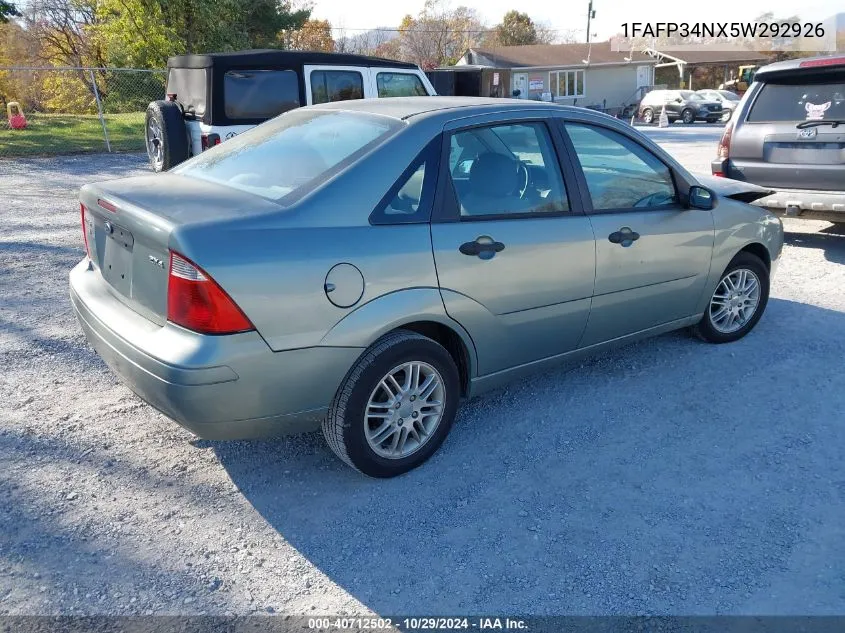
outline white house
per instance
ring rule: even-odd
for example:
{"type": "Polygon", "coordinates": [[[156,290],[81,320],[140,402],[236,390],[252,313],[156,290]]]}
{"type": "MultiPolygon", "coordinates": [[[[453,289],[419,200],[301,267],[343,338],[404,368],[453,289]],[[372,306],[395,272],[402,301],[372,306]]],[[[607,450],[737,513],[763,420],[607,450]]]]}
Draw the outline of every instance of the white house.
{"type": "Polygon", "coordinates": [[[612,109],[638,102],[654,83],[654,67],[659,60],[645,53],[611,50],[610,41],[588,44],[530,45],[489,48],[470,48],[456,64],[511,69],[511,92],[519,90],[519,98],[554,101],[558,103],[612,109]]]}

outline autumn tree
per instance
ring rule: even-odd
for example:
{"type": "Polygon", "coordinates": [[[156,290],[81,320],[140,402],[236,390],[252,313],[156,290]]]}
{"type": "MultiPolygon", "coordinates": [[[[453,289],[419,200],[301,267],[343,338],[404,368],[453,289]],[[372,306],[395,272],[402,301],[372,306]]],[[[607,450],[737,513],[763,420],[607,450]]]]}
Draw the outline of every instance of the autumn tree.
{"type": "Polygon", "coordinates": [[[502,22],[495,27],[494,31],[498,44],[502,46],[528,45],[537,43],[537,30],[534,23],[527,13],[522,13],[515,10],[511,10],[504,15],[502,22]]]}
{"type": "Polygon", "coordinates": [[[287,43],[289,48],[297,50],[305,50],[331,52],[335,50],[335,42],[332,36],[332,28],[330,23],[326,20],[309,20],[303,24],[301,28],[294,31],[290,34],[287,43]]]}

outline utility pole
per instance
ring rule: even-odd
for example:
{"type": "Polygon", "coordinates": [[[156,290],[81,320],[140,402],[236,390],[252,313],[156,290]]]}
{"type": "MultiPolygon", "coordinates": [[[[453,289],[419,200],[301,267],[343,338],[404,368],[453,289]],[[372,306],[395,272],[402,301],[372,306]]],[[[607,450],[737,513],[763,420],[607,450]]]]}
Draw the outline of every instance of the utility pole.
{"type": "Polygon", "coordinates": [[[589,43],[591,35],[590,30],[591,32],[591,21],[595,16],[595,12],[593,9],[593,0],[589,0],[588,9],[587,33],[586,42],[589,43]]]}

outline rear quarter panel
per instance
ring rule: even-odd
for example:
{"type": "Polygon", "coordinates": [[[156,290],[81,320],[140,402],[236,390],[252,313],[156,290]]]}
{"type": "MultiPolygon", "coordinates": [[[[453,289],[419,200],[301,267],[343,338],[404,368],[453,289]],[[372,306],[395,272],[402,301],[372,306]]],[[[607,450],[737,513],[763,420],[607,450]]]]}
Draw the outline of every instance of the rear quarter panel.
{"type": "MultiPolygon", "coordinates": [[[[417,314],[418,301],[397,302],[393,294],[408,289],[438,289],[428,223],[370,226],[369,216],[392,185],[435,133],[402,133],[291,206],[270,214],[205,225],[192,225],[173,232],[173,248],[201,266],[231,295],[274,351],[325,345],[367,347],[382,331],[375,325],[378,301],[383,298],[391,305],[385,309],[384,322],[399,324],[417,314]],[[350,264],[360,271],[364,287],[359,301],[348,307],[336,307],[325,292],[326,275],[336,264],[350,264]],[[358,310],[366,310],[368,317],[332,336],[332,329],[358,310]],[[360,327],[365,321],[373,326],[360,327]]],[[[442,301],[426,311],[437,310],[445,317],[442,301]]]]}

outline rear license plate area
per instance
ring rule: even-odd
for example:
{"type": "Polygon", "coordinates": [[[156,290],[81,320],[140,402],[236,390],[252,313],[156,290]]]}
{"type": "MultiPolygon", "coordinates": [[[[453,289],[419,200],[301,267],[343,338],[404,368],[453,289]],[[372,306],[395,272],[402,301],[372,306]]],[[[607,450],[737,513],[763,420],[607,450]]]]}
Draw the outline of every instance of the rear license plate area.
{"type": "Polygon", "coordinates": [[[134,245],[134,238],[129,231],[106,220],[102,227],[105,236],[103,260],[101,271],[102,277],[119,292],[125,296],[130,296],[132,267],[132,257],[134,245]]]}

